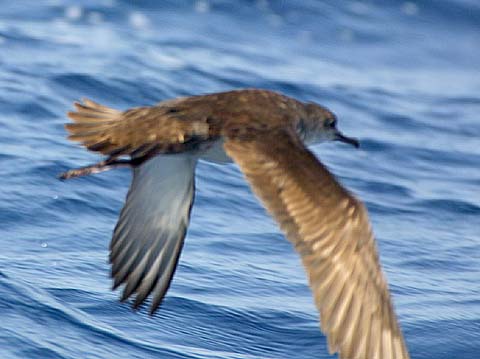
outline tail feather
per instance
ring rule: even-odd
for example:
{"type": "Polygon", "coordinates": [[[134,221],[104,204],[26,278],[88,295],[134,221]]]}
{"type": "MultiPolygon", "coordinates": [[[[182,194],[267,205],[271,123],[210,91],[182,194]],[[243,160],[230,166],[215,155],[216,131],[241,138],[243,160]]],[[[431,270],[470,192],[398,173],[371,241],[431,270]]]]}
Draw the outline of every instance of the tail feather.
{"type": "MultiPolygon", "coordinates": [[[[122,112],[99,104],[84,98],[82,103],[74,103],[75,111],[69,112],[68,116],[73,122],[64,125],[69,134],[68,139],[78,141],[90,151],[99,152],[108,156],[104,161],[84,167],[70,170],[60,175],[59,179],[66,179],[98,173],[119,167],[137,167],[159,153],[179,153],[195,147],[198,143],[195,131],[199,126],[194,127],[188,122],[170,115],[167,109],[159,107],[141,107],[122,112]],[[130,156],[129,160],[121,159],[122,156],[130,156]]],[[[201,128],[203,131],[202,135],[208,134],[207,128],[201,128]]]]}
{"type": "Polygon", "coordinates": [[[89,99],[85,98],[81,99],[85,105],[78,103],[76,104],[81,108],[90,109],[94,109],[99,112],[117,114],[121,113],[120,111],[113,109],[103,105],[97,103],[89,99]]]}
{"type": "Polygon", "coordinates": [[[69,123],[65,124],[65,128],[71,133],[76,132],[88,131],[97,130],[105,130],[111,127],[112,123],[108,122],[104,123],[97,122],[85,123],[74,122],[76,123],[69,123]]]}
{"type": "Polygon", "coordinates": [[[70,133],[68,139],[81,142],[84,146],[93,151],[99,151],[108,155],[118,147],[112,141],[110,137],[112,128],[117,125],[122,118],[122,112],[99,104],[93,101],[87,99],[83,99],[83,103],[75,103],[76,112],[68,112],[67,116],[75,122],[64,125],[66,130],[70,133]]]}
{"type": "Polygon", "coordinates": [[[106,123],[110,122],[115,121],[115,118],[111,118],[111,114],[101,113],[103,112],[92,113],[85,111],[77,112],[68,112],[68,117],[69,117],[73,120],[79,123],[95,123],[102,122],[100,123],[106,122],[106,123]]]}
{"type": "Polygon", "coordinates": [[[79,130],[81,131],[76,131],[68,136],[68,139],[74,141],[82,141],[84,145],[85,144],[92,142],[92,143],[99,142],[102,140],[101,133],[101,131],[83,131],[79,130]]]}

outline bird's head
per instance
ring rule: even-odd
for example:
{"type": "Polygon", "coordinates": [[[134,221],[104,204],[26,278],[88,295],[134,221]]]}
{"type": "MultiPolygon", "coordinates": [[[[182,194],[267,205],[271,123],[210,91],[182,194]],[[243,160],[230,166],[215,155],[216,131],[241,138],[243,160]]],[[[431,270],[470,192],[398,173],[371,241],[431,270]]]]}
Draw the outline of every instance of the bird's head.
{"type": "Polygon", "coordinates": [[[352,145],[357,148],[359,147],[359,141],[355,138],[345,136],[337,129],[337,117],[328,109],[314,103],[306,103],[305,106],[306,118],[303,119],[303,123],[306,141],[311,142],[338,141],[352,145]]]}

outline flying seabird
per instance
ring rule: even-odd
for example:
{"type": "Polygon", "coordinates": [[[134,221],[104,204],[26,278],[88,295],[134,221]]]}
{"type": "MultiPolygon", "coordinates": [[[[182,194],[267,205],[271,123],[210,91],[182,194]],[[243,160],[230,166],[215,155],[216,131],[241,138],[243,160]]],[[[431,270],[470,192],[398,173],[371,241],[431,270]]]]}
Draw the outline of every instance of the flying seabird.
{"type": "Polygon", "coordinates": [[[187,229],[195,190],[194,179],[196,165],[199,159],[221,163],[236,162],[255,193],[276,220],[301,257],[320,315],[321,329],[326,334],[330,353],[338,352],[341,359],[407,359],[409,355],[394,310],[386,279],[381,269],[376,245],[365,206],[341,185],[305,145],[332,140],[344,142],[358,147],[358,141],[343,135],[337,128],[337,117],[326,108],[314,103],[305,103],[269,90],[247,89],[163,101],[154,106],[118,111],[86,99],[75,105],[76,111],[67,114],[74,121],[65,125],[70,134],[69,139],[80,142],[88,149],[107,156],[105,160],[93,165],[68,171],[59,176],[64,179],[86,175],[124,166],[133,168],[133,179],[110,244],[111,275],[114,289],[124,284],[122,302],[135,295],[133,305],[136,309],[151,295],[151,315],[157,310],[169,287],[180,255],[187,229]]]}

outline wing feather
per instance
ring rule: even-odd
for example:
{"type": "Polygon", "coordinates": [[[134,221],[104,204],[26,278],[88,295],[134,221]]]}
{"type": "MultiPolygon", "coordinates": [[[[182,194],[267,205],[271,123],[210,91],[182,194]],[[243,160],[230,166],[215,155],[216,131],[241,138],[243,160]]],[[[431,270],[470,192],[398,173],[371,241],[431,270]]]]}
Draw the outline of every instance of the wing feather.
{"type": "Polygon", "coordinates": [[[307,273],[316,304],[320,312],[321,327],[327,336],[330,352],[339,352],[342,359],[375,359],[392,358],[405,359],[409,358],[402,334],[396,318],[387,283],[380,266],[376,245],[365,206],[341,186],[329,172],[292,132],[282,129],[267,133],[240,137],[234,134],[228,135],[224,146],[226,151],[240,167],[255,192],[275,218],[284,232],[300,254],[307,273]]]}
{"type": "Polygon", "coordinates": [[[157,156],[134,169],[133,181],[113,235],[110,247],[110,261],[112,265],[112,270],[111,274],[114,281],[113,288],[125,284],[121,300],[126,300],[136,293],[133,305],[137,309],[152,293],[151,315],[157,310],[167,291],[174,273],[184,242],[194,195],[194,174],[196,158],[188,156],[157,156]]]}

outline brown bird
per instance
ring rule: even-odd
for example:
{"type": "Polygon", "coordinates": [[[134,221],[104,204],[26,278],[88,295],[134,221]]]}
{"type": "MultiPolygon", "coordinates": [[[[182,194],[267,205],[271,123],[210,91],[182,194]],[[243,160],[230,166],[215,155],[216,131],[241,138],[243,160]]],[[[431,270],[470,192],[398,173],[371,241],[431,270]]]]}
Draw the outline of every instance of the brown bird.
{"type": "Polygon", "coordinates": [[[330,354],[338,351],[341,359],[407,359],[409,355],[394,310],[386,279],[381,269],[376,245],[365,206],[343,187],[305,145],[329,140],[340,141],[359,147],[358,140],[341,135],[337,127],[337,117],[326,108],[313,103],[305,103],[268,90],[248,89],[242,90],[168,100],[153,106],[118,111],[85,99],[82,103],[75,103],[76,111],[67,114],[74,122],[65,125],[70,134],[69,139],[80,142],[88,149],[108,156],[105,160],[91,166],[65,172],[60,177],[64,179],[100,172],[121,166],[133,167],[133,179],[110,245],[110,258],[114,289],[124,284],[122,302],[135,294],[133,307],[137,308],[151,295],[151,315],[157,310],[168,289],[180,255],[189,221],[194,194],[194,174],[198,159],[217,162],[237,162],[253,190],[276,220],[301,257],[319,311],[322,331],[327,335],[330,354]]]}

